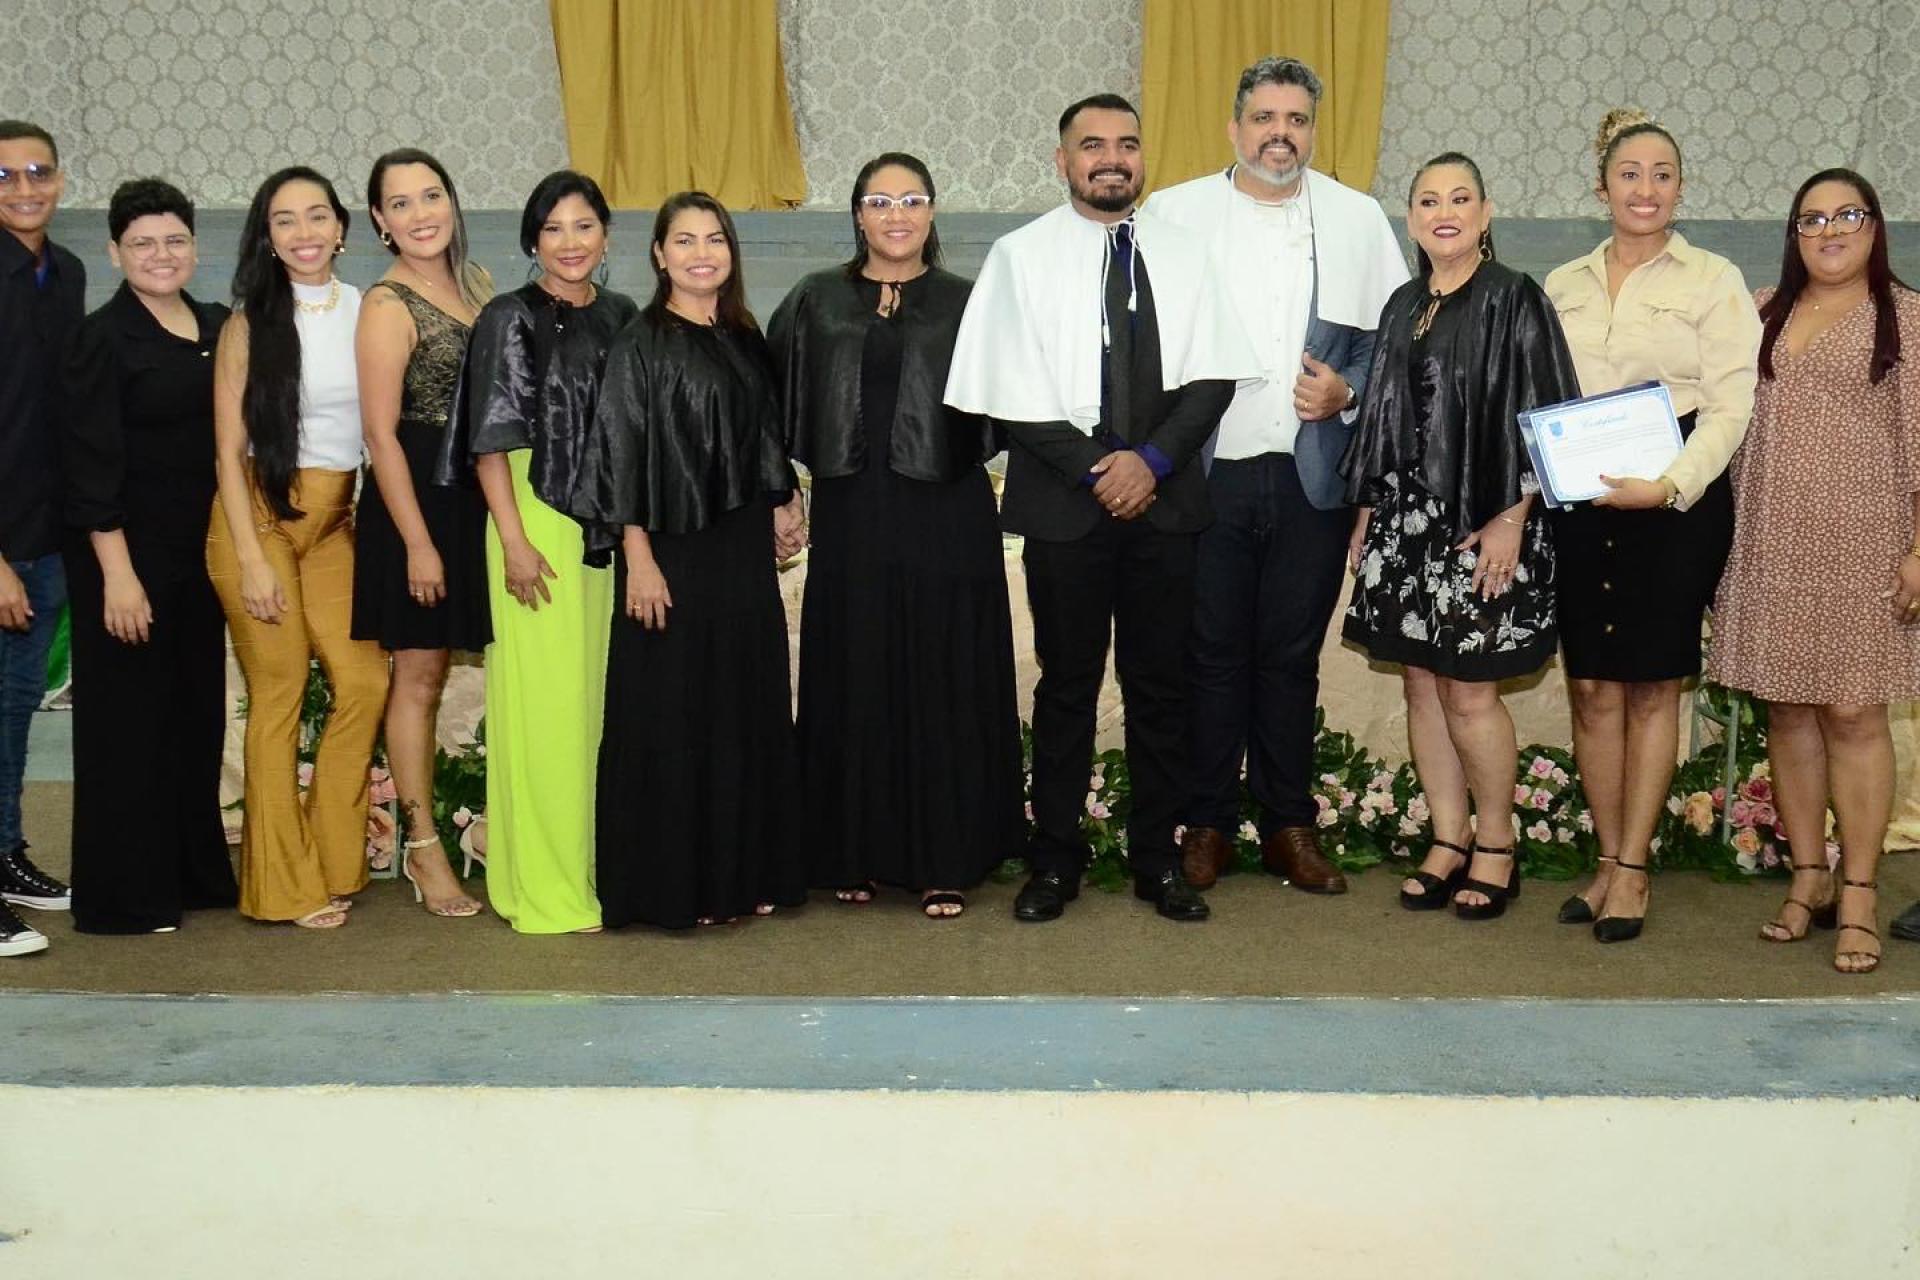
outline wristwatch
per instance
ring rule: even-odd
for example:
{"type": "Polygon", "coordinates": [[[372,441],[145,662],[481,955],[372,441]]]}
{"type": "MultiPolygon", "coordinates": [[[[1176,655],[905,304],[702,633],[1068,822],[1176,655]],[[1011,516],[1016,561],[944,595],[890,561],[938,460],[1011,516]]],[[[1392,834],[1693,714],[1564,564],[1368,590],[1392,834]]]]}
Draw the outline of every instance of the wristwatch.
{"type": "Polygon", "coordinates": [[[1341,409],[1342,412],[1351,411],[1357,403],[1357,389],[1350,383],[1348,383],[1348,395],[1341,409]]]}
{"type": "Polygon", "coordinates": [[[1680,491],[1678,485],[1668,477],[1662,476],[1660,482],[1670,487],[1670,491],[1661,505],[1666,509],[1676,509],[1680,491]]]}

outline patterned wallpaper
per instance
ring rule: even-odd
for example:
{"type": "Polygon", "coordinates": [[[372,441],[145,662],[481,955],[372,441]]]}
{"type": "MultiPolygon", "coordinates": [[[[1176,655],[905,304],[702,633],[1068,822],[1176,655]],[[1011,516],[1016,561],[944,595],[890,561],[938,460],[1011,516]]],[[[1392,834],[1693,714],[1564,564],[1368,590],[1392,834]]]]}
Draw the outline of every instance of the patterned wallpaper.
{"type": "MultiPolygon", "coordinates": [[[[99,206],[120,178],[158,170],[179,180],[206,205],[242,205],[268,170],[298,157],[334,174],[354,197],[372,156],[389,145],[422,144],[449,164],[469,205],[516,209],[536,177],[563,161],[565,146],[546,0],[328,0],[40,0],[0,6],[0,114],[37,117],[61,136],[72,169],[71,201],[99,206]]],[[[1686,212],[1696,217],[1776,218],[1801,177],[1824,164],[1853,162],[1878,183],[1892,216],[1920,218],[1920,0],[1794,9],[1758,0],[1395,0],[1378,194],[1396,209],[1418,160],[1452,146],[1477,157],[1506,215],[1594,216],[1590,135],[1604,109],[1624,99],[1647,106],[1677,131],[1689,162],[1686,212]]],[[[840,208],[856,168],[879,149],[906,148],[930,161],[948,209],[1039,210],[1059,199],[1050,142],[1059,106],[1088,91],[1138,92],[1139,0],[783,0],[781,32],[813,207],[840,208]]]]}
{"type": "Polygon", "coordinates": [[[1141,31],[1138,0],[980,0],[958,5],[942,0],[785,0],[782,7],[783,48],[809,186],[808,207],[844,208],[860,165],[883,150],[905,150],[921,157],[933,172],[942,206],[952,209],[1005,211],[1050,209],[1064,194],[1052,162],[1058,113],[1071,101],[1094,92],[1119,92],[1137,101],[1141,31]]]}
{"type": "Polygon", "coordinates": [[[69,201],[102,206],[119,180],[152,172],[171,178],[206,206],[245,205],[266,173],[284,164],[303,161],[334,177],[349,208],[362,206],[365,175],[378,152],[400,145],[420,145],[446,164],[470,207],[518,207],[538,177],[562,163],[567,151],[545,0],[331,0],[321,5],[292,0],[44,0],[0,9],[0,114],[35,117],[56,133],[69,166],[69,201]]]}
{"type": "Polygon", "coordinates": [[[1801,179],[1822,166],[1852,163],[1877,184],[1891,216],[1920,216],[1920,0],[1894,0],[1847,6],[1784,6],[1770,0],[1484,0],[1395,0],[1377,196],[1398,211],[1416,164],[1440,150],[1462,150],[1479,161],[1496,201],[1509,213],[1540,217],[1599,216],[1591,142],[1601,116],[1614,104],[1643,106],[1676,133],[1687,164],[1684,214],[1705,218],[1778,218],[1801,179]]]}

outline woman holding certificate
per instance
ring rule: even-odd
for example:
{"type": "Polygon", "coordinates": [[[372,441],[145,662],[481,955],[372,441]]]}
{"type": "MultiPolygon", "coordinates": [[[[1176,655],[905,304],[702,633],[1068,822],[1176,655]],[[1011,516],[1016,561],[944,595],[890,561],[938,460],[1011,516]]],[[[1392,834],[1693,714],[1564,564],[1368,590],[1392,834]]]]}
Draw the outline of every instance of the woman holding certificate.
{"type": "Polygon", "coordinates": [[[1879,964],[1880,942],[1875,925],[1875,871],[1891,812],[1895,766],[1886,703],[1920,698],[1920,359],[1904,339],[1920,344],[1920,296],[1893,277],[1877,193],[1858,173],[1836,168],[1814,174],[1796,193],[1778,288],[1757,294],[1764,327],[1759,359],[1761,378],[1750,432],[1733,476],[1739,514],[1731,557],[1716,601],[1710,676],[1767,700],[1774,800],[1795,855],[1794,878],[1785,903],[1760,935],[1771,942],[1797,942],[1814,926],[1839,927],[1834,964],[1841,972],[1867,973],[1879,964]],[[1829,799],[1838,820],[1841,860],[1837,890],[1824,853],[1829,799]]]}
{"type": "Polygon", "coordinates": [[[1350,555],[1357,578],[1343,633],[1377,660],[1402,664],[1412,753],[1431,811],[1435,838],[1425,862],[1402,886],[1401,904],[1411,910],[1454,909],[1464,919],[1494,919],[1520,891],[1512,821],[1516,763],[1515,733],[1496,681],[1538,670],[1555,651],[1554,554],[1546,523],[1532,508],[1537,486],[1518,430],[1517,413],[1578,395],[1573,364],[1548,297],[1530,279],[1493,261],[1490,204],[1477,167],[1465,155],[1446,153],[1426,163],[1411,183],[1407,223],[1419,260],[1415,277],[1392,295],[1383,308],[1356,436],[1345,458],[1349,501],[1358,506],[1350,555]]]}
{"type": "Polygon", "coordinates": [[[1640,111],[1614,110],[1602,122],[1596,142],[1599,196],[1609,209],[1613,234],[1589,254],[1555,270],[1544,282],[1566,334],[1585,396],[1649,381],[1665,384],[1685,445],[1658,475],[1609,476],[1607,494],[1555,515],[1558,619],[1572,705],[1575,755],[1600,842],[1600,869],[1592,885],[1560,907],[1562,923],[1591,923],[1597,940],[1616,943],[1639,936],[1648,902],[1647,860],[1676,762],[1680,684],[1699,672],[1702,617],[1718,584],[1733,536],[1733,501],[1724,470],[1745,433],[1753,403],[1761,323],[1738,270],[1724,258],[1691,246],[1672,226],[1683,188],[1681,152],[1671,134],[1640,111]]]}

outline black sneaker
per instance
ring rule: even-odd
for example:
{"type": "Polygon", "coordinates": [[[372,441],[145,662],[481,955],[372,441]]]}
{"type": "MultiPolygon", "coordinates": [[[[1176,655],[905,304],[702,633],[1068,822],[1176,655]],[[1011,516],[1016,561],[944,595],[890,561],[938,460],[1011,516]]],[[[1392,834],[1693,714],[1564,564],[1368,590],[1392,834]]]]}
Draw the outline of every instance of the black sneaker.
{"type": "Polygon", "coordinates": [[[71,903],[71,891],[64,883],[40,870],[26,855],[27,845],[23,841],[11,851],[0,854],[0,902],[43,910],[69,910],[71,903]]]}
{"type": "Polygon", "coordinates": [[[47,938],[27,925],[10,907],[0,902],[0,957],[24,955],[46,950],[49,944],[47,938]]]}

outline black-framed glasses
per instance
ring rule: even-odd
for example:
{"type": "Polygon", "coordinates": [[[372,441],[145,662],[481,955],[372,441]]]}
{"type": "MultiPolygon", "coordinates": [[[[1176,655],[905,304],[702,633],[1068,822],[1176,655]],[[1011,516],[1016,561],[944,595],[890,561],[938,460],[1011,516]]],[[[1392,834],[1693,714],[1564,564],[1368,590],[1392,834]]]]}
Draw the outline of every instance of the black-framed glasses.
{"type": "Polygon", "coordinates": [[[933,197],[919,193],[911,193],[897,197],[878,192],[861,197],[860,203],[865,210],[876,215],[882,215],[897,207],[903,212],[911,214],[931,209],[934,202],[933,197]]]}
{"type": "Polygon", "coordinates": [[[35,162],[16,168],[0,167],[0,189],[8,188],[14,184],[17,178],[24,178],[26,184],[33,188],[43,188],[51,184],[58,175],[58,165],[42,164],[35,162]]]}
{"type": "Polygon", "coordinates": [[[1813,238],[1823,235],[1830,224],[1836,228],[1838,234],[1850,235],[1858,232],[1873,215],[1865,209],[1849,206],[1831,215],[1820,213],[1804,213],[1792,219],[1791,225],[1800,237],[1813,238]]]}

